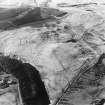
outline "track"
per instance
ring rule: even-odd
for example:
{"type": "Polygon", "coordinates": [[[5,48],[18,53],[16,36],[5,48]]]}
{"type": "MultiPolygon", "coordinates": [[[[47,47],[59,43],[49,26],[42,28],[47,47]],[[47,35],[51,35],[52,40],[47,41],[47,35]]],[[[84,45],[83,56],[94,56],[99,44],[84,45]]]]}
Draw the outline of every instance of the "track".
{"type": "MultiPolygon", "coordinates": [[[[62,94],[58,100],[57,98],[57,101],[53,104],[56,105],[75,105],[73,104],[72,104],[68,101],[70,101],[70,98],[73,92],[74,93],[75,91],[79,91],[77,90],[84,87],[82,85],[78,86],[80,85],[76,86],[77,82],[77,80],[78,82],[80,78],[84,76],[82,75],[89,70],[93,65],[94,67],[94,64],[98,61],[96,60],[92,60],[94,61],[88,60],[86,61],[85,61],[83,65],[80,67],[78,71],[80,72],[78,73],[77,74],[74,78],[73,78],[71,82],[69,82],[62,93],[62,94]]],[[[89,74],[87,75],[85,76],[87,76],[91,75],[89,74]]]]}

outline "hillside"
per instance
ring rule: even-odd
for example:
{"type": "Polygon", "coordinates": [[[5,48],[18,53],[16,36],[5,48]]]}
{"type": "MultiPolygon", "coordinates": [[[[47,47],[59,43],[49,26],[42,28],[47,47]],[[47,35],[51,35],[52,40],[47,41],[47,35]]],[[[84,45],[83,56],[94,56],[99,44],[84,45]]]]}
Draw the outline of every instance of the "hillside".
{"type": "MultiPolygon", "coordinates": [[[[28,15],[29,17],[32,16],[27,14],[23,11],[27,11],[27,9],[23,9],[21,14],[20,10],[18,14],[14,12],[15,16],[14,17],[7,20],[9,14],[11,17],[10,12],[7,16],[5,20],[4,18],[4,17],[0,17],[1,18],[0,25],[1,30],[0,35],[0,53],[3,53],[4,55],[8,55],[13,58],[20,59],[24,62],[30,63],[32,65],[38,69],[44,82],[52,103],[52,105],[57,98],[58,98],[62,91],[65,87],[79,71],[79,68],[83,65],[87,65],[87,61],[88,59],[90,63],[94,64],[102,53],[105,53],[105,6],[103,2],[101,3],[92,1],[92,3],[85,3],[84,4],[85,0],[81,1],[79,0],[76,5],[75,4],[71,4],[63,3],[58,5],[57,7],[53,5],[53,6],[49,4],[49,6],[53,7],[53,10],[52,8],[46,9],[47,8],[40,9],[40,14],[38,15],[38,20],[34,20],[32,21],[27,24],[18,25],[18,24],[21,20],[17,21],[23,17],[21,16],[26,17],[26,23],[29,18],[27,19],[28,15]],[[68,12],[62,16],[57,15],[59,14],[66,13],[64,12],[68,12]],[[2,27],[6,25],[6,29],[2,27]],[[4,20],[3,22],[2,19],[4,19],[4,20]],[[39,19],[40,16],[41,19],[39,19]]],[[[1,7],[5,7],[3,3],[0,3],[1,7]]],[[[32,7],[29,11],[33,10],[35,11],[32,7]]],[[[2,10],[7,12],[7,7],[6,6],[6,10],[2,10]]],[[[58,3],[53,0],[52,2],[58,3]]],[[[25,18],[22,18],[22,23],[24,19],[25,18]]],[[[36,14],[35,16],[34,14],[34,19],[35,19],[36,14]]],[[[9,7],[9,8],[11,12],[11,8],[9,7]]],[[[15,11],[19,10],[17,9],[17,7],[15,11]]],[[[25,2],[24,0],[25,4],[28,0],[25,2]]]]}

